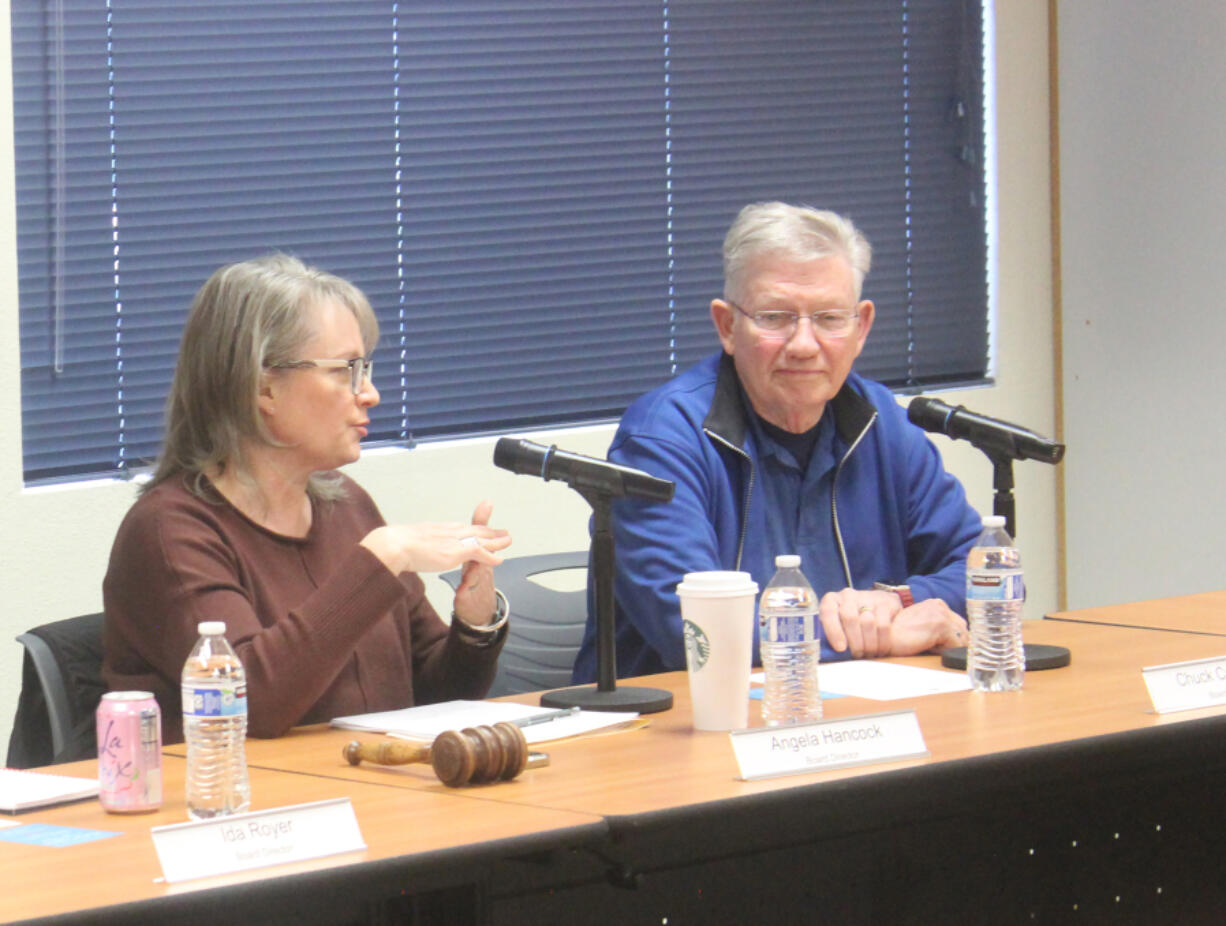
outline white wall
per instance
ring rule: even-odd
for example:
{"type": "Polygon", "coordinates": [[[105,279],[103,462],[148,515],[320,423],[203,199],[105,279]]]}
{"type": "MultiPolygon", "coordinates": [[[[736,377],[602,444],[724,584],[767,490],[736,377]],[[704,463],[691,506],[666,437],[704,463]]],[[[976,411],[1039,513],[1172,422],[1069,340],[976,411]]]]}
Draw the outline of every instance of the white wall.
{"type": "MultiPolygon", "coordinates": [[[[9,437],[0,448],[0,523],[5,541],[0,565],[0,751],[5,747],[20,684],[21,649],[11,638],[34,624],[100,609],[100,584],[114,530],[134,495],[129,484],[97,483],[27,491],[22,485],[10,65],[7,29],[0,28],[0,331],[0,432],[9,437]]],[[[995,388],[944,394],[946,399],[1051,435],[1054,425],[1049,209],[1046,6],[1033,0],[1001,0],[997,5],[1000,254],[998,379],[995,388]]],[[[586,548],[587,505],[565,486],[503,472],[491,466],[492,438],[400,451],[368,453],[350,472],[373,493],[389,520],[466,519],[480,497],[494,499],[496,523],[512,530],[513,555],[586,548]]],[[[1019,534],[1027,568],[1030,617],[1055,608],[1057,600],[1056,482],[1051,467],[1023,463],[1016,466],[1019,534]]],[[[941,438],[951,469],[963,478],[974,504],[982,511],[991,511],[991,470],[981,453],[941,438]]],[[[591,428],[576,432],[530,435],[581,453],[604,455],[612,428],[591,428]]],[[[8,0],[0,0],[0,23],[8,23],[8,0]]],[[[440,582],[434,580],[434,600],[444,603],[440,582]]]]}
{"type": "Polygon", "coordinates": [[[1226,450],[1220,403],[1226,323],[1226,174],[1221,157],[1226,141],[1226,4],[1196,0],[1078,0],[1059,4],[1059,119],[1064,417],[1070,439],[1066,463],[1068,582],[1069,606],[1137,600],[1222,588],[1226,577],[1217,542],[1226,513],[1226,496],[1219,482],[1226,450]]]}

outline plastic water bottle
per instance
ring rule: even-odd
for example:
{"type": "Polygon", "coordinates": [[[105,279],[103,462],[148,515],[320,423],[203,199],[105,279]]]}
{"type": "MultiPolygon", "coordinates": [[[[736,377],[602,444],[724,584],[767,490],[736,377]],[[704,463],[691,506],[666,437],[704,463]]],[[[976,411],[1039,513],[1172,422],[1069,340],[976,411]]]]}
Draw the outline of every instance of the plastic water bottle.
{"type": "Polygon", "coordinates": [[[759,605],[760,650],[764,669],[765,685],[762,702],[762,717],[768,727],[819,720],[823,714],[818,675],[820,652],[819,608],[816,594],[800,569],[800,557],[791,553],[775,557],[776,573],[761,595],[759,605]]]}
{"type": "Polygon", "coordinates": [[[186,802],[188,817],[201,820],[245,812],[250,806],[250,790],[245,755],[247,716],[246,676],[241,662],[225,637],[225,622],[209,621],[198,624],[199,638],[185,664],[182,674],[183,722],[187,750],[186,802]]]}
{"type": "Polygon", "coordinates": [[[972,689],[986,691],[1018,690],[1022,685],[1025,666],[1022,627],[1022,611],[1025,594],[1020,554],[1005,529],[1005,518],[1001,516],[984,516],[982,532],[968,555],[966,578],[966,596],[971,640],[967,653],[967,668],[972,689]]]}

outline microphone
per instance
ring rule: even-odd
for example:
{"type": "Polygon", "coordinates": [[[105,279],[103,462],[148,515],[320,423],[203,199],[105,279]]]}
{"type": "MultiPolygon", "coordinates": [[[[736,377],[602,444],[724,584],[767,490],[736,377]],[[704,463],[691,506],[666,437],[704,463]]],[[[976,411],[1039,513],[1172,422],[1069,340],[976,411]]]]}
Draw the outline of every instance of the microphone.
{"type": "Polygon", "coordinates": [[[1064,455],[1065,445],[1050,440],[1017,425],[973,413],[962,406],[951,407],[937,399],[920,396],[910,402],[907,412],[908,420],[928,432],[944,434],[954,439],[965,439],[989,455],[1001,454],[1016,460],[1031,459],[1051,464],[1059,463],[1064,455]]]}
{"type": "Polygon", "coordinates": [[[547,481],[551,479],[563,481],[577,490],[590,489],[616,497],[626,496],[654,501],[668,501],[672,499],[675,487],[673,482],[655,477],[639,470],[598,459],[557,449],[555,445],[545,446],[526,440],[505,437],[499,439],[495,447],[493,461],[496,466],[520,474],[538,476],[547,481]]]}

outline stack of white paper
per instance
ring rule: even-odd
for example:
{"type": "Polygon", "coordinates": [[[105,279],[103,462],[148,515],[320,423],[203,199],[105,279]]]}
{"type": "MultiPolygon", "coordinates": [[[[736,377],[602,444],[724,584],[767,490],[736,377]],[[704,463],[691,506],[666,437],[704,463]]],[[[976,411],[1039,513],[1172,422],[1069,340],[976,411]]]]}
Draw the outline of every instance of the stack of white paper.
{"type": "Polygon", "coordinates": [[[567,711],[508,702],[458,700],[397,710],[334,718],[330,724],[338,728],[387,734],[408,739],[431,741],[443,732],[504,721],[521,725],[527,742],[533,744],[614,728],[639,717],[635,712],[567,711]],[[534,722],[535,718],[551,718],[534,722]]]}
{"type": "Polygon", "coordinates": [[[13,812],[96,797],[99,792],[99,784],[96,779],[66,776],[5,768],[0,770],[0,811],[13,812]]]}

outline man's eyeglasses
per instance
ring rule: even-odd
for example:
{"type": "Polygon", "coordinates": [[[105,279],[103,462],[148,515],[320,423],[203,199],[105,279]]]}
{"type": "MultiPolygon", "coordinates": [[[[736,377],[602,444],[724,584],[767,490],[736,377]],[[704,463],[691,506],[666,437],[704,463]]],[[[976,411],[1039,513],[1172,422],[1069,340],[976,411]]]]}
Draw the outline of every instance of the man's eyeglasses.
{"type": "Polygon", "coordinates": [[[353,394],[357,395],[361,393],[367,379],[373,377],[373,360],[365,357],[358,357],[350,360],[334,359],[309,359],[276,364],[271,368],[280,369],[299,369],[320,368],[337,369],[348,368],[350,379],[350,387],[353,394]]]}
{"type": "Polygon", "coordinates": [[[805,315],[779,310],[766,310],[753,313],[748,312],[731,300],[725,300],[739,312],[750,320],[763,338],[771,340],[789,340],[796,331],[801,317],[807,318],[812,325],[815,335],[828,338],[842,338],[851,334],[858,327],[859,311],[844,311],[826,310],[805,315]]]}

